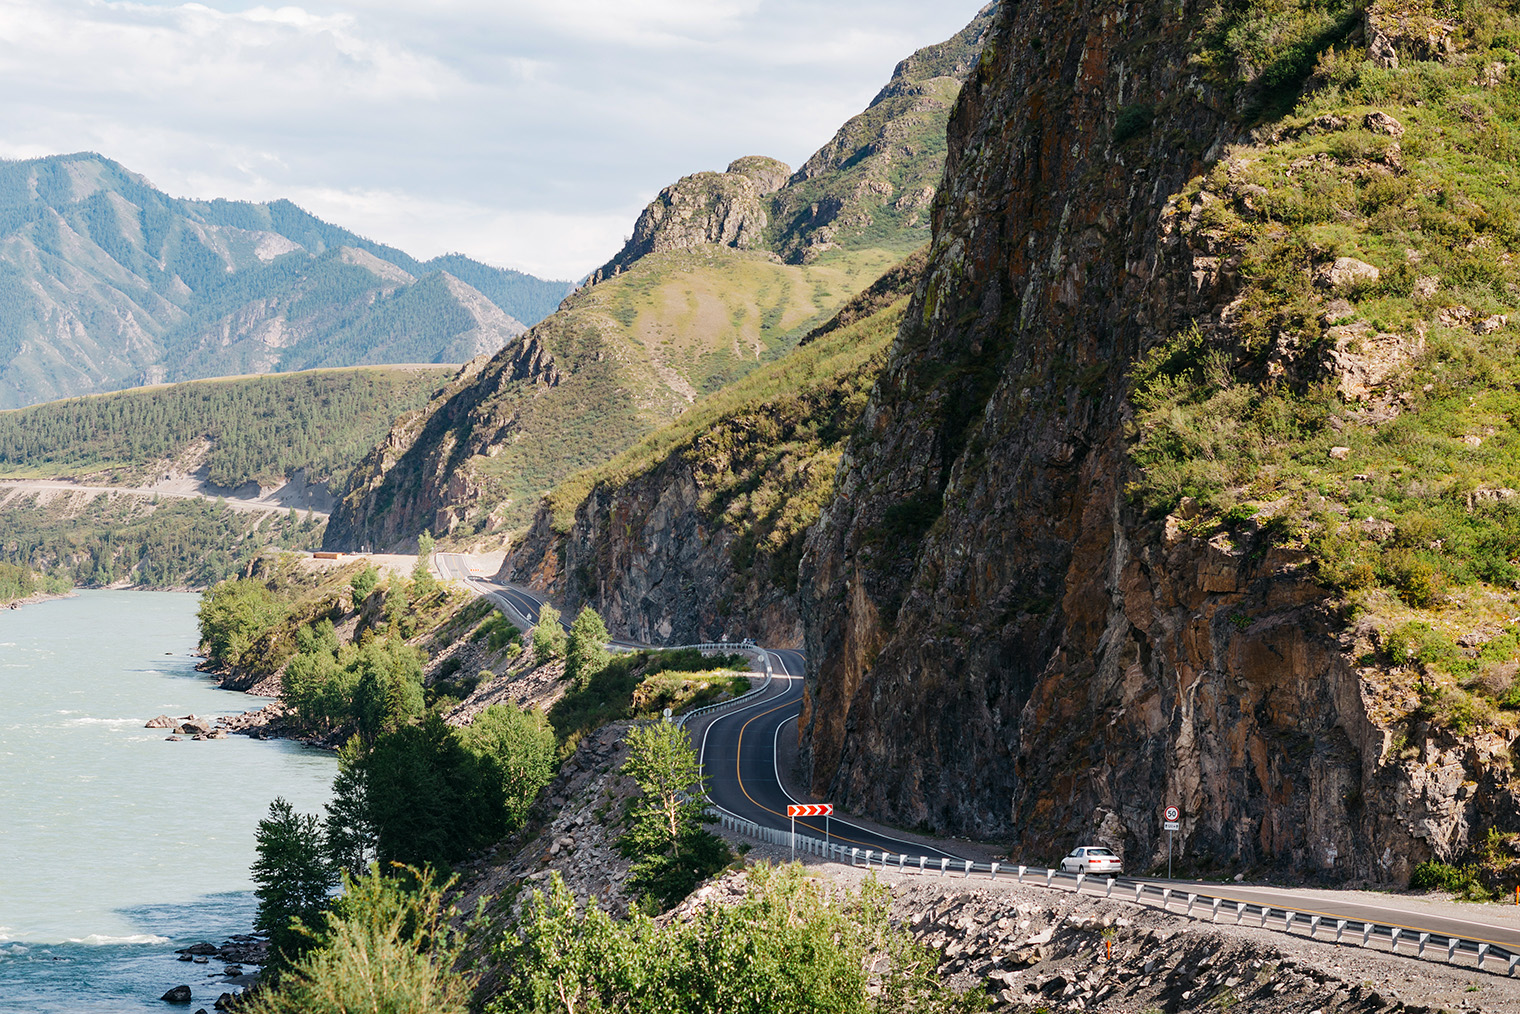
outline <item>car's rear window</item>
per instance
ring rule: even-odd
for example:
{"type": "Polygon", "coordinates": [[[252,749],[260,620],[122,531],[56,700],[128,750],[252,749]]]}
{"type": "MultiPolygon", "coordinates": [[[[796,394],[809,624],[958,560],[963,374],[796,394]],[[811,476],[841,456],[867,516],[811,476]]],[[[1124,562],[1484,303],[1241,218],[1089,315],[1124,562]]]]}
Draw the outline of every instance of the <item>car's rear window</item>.
{"type": "Polygon", "coordinates": [[[1091,856],[1105,856],[1110,857],[1115,856],[1113,852],[1105,848],[1093,848],[1088,850],[1088,854],[1091,856]]]}

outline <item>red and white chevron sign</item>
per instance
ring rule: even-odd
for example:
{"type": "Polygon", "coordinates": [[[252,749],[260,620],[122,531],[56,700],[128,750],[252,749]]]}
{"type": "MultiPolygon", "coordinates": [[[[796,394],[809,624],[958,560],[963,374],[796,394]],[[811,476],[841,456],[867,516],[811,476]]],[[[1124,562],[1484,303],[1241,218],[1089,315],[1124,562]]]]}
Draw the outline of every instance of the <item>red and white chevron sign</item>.
{"type": "Polygon", "coordinates": [[[833,809],[832,804],[811,804],[787,805],[787,817],[832,815],[833,809]]]}

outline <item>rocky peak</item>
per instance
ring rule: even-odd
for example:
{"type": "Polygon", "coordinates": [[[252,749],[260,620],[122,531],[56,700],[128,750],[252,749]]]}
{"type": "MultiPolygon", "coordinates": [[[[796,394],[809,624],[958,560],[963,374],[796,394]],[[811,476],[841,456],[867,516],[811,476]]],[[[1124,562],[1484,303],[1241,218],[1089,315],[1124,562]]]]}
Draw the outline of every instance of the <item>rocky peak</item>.
{"type": "Polygon", "coordinates": [[[776,159],[765,156],[746,156],[732,162],[726,170],[727,174],[744,176],[754,184],[761,195],[768,195],[778,190],[787,183],[792,171],[787,164],[776,159]]]}
{"type": "Polygon", "coordinates": [[[622,273],[631,263],[649,254],[709,245],[751,250],[762,245],[768,219],[762,198],[784,183],[791,170],[782,161],[752,155],[734,162],[725,173],[703,172],[688,176],[665,188],[646,208],[636,223],[633,235],[620,253],[591,276],[590,285],[622,273]]]}

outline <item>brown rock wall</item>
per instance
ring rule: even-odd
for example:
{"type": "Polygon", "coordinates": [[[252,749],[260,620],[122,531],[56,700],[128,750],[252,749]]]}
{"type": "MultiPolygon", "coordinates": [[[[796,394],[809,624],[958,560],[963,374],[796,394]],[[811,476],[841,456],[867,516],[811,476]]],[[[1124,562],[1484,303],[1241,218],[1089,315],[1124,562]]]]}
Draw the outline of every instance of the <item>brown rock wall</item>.
{"type": "Polygon", "coordinates": [[[1234,111],[1191,75],[1189,47],[1208,5],[1043,0],[1005,6],[951,120],[946,178],[936,199],[929,265],[840,472],[837,497],[808,537],[800,590],[810,673],[801,747],[815,795],[890,822],[1014,840],[1020,847],[1065,848],[1101,830],[1146,864],[1164,858],[1163,805],[1183,807],[1182,849],[1191,862],[1286,867],[1336,878],[1403,879],[1420,859],[1451,856],[1481,814],[1516,805],[1506,768],[1479,776],[1469,748],[1446,738],[1421,765],[1384,757],[1388,732],[1371,720],[1352,633],[1298,555],[1270,549],[1265,539],[1192,538],[1181,518],[1144,518],[1126,498],[1127,363],[1193,321],[1216,323],[1234,293],[1206,234],[1183,240],[1170,199],[1235,137],[1234,111]],[[1155,109],[1151,128],[1120,145],[1112,137],[1120,111],[1140,103],[1155,109]]]}

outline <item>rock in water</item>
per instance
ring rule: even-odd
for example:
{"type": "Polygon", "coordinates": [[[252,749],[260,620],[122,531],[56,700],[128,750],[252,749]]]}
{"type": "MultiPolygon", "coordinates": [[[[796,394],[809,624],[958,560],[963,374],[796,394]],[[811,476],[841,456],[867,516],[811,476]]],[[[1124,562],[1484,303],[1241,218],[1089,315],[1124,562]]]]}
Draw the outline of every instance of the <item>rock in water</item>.
{"type": "Polygon", "coordinates": [[[192,999],[192,993],[189,986],[181,984],[170,989],[160,998],[162,1001],[172,1003],[190,1003],[192,999]]]}
{"type": "Polygon", "coordinates": [[[160,715],[146,722],[144,728],[150,728],[154,729],[163,728],[165,729],[174,727],[174,720],[166,715],[160,715]]]}

